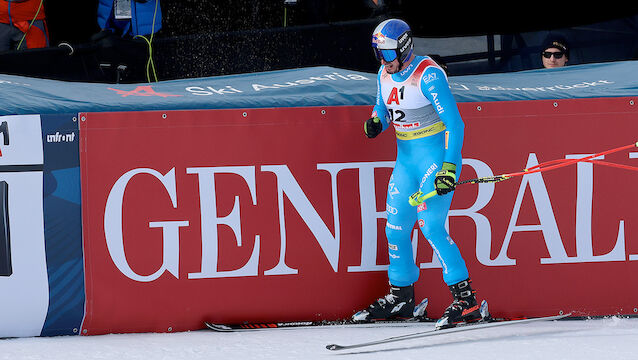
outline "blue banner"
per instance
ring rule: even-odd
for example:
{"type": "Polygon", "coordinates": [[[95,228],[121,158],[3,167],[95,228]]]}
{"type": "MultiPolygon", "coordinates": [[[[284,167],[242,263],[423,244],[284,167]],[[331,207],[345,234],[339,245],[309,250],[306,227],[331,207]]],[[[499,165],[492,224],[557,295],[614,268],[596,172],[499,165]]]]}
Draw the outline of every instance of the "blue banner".
{"type": "MultiPolygon", "coordinates": [[[[103,84],[66,82],[4,75],[0,75],[0,115],[15,114],[45,114],[91,112],[197,109],[254,108],[313,106],[373,105],[376,94],[376,74],[366,73],[328,67],[313,67],[260,73],[177,80],[145,84],[103,84]]],[[[468,102],[635,96],[638,91],[638,82],[633,74],[638,73],[638,61],[618,62],[571,66],[555,69],[542,69],[518,72],[454,77],[448,78],[457,102],[468,102]]]]}

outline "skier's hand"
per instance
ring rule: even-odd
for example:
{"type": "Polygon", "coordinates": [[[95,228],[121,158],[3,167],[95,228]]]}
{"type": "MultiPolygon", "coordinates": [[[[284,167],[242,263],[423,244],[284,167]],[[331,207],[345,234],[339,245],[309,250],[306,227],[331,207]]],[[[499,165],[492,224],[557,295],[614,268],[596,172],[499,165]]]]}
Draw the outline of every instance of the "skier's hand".
{"type": "Polygon", "coordinates": [[[447,162],[443,162],[441,170],[436,173],[435,182],[434,180],[436,190],[438,195],[443,195],[448,193],[454,190],[456,185],[456,165],[452,163],[447,162]]]}
{"type": "Polygon", "coordinates": [[[373,138],[380,134],[382,131],[382,127],[381,120],[380,118],[375,116],[367,120],[364,124],[364,131],[367,137],[369,138],[373,138]]]}

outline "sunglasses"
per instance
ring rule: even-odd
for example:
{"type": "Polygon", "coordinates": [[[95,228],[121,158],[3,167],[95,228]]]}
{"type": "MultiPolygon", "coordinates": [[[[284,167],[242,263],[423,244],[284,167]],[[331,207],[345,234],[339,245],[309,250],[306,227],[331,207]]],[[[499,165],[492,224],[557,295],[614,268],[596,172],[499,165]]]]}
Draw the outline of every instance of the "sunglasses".
{"type": "Polygon", "coordinates": [[[542,52],[542,54],[543,57],[549,59],[553,55],[555,59],[560,59],[563,57],[564,53],[565,52],[555,52],[546,51],[542,52]]]}

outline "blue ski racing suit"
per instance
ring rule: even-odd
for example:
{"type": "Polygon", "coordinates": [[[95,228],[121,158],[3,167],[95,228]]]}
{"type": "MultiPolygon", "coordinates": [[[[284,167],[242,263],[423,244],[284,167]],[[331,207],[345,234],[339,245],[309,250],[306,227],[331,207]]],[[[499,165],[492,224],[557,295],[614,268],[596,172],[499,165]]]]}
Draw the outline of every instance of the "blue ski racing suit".
{"type": "Polygon", "coordinates": [[[382,64],[378,73],[378,93],[372,116],[380,118],[383,131],[393,125],[397,139],[397,159],[389,183],[386,203],[387,221],[385,230],[388,242],[390,263],[388,273],[390,283],[395,286],[408,286],[418,281],[419,269],[414,261],[411,234],[415,220],[442,265],[443,279],[447,285],[452,285],[469,278],[468,270],[457,246],[445,229],[445,222],[452,200],[453,192],[430,198],[416,208],[408,203],[409,196],[418,191],[428,193],[435,189],[434,180],[437,172],[441,170],[444,162],[456,165],[456,177],[459,178],[462,162],[461,151],[464,134],[464,124],[448,84],[446,72],[428,56],[417,56],[402,70],[393,74],[388,74],[382,64]]]}

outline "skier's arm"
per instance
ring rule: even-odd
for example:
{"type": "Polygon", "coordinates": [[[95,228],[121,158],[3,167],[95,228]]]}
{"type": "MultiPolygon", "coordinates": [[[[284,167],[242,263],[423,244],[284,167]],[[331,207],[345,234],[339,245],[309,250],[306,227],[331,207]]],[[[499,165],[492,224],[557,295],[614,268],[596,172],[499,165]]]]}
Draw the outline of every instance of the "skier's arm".
{"type": "Polygon", "coordinates": [[[381,89],[380,78],[382,70],[380,70],[377,76],[377,90],[376,103],[371,114],[371,118],[366,121],[364,125],[364,131],[369,138],[375,137],[383,131],[389,127],[389,117],[387,107],[386,107],[381,94],[381,89]]]}
{"type": "MultiPolygon", "coordinates": [[[[453,164],[461,158],[461,150],[464,138],[464,124],[460,114],[455,100],[450,89],[445,73],[441,69],[434,67],[428,67],[424,73],[421,80],[421,91],[431,102],[435,110],[446,127],[446,136],[444,162],[453,163],[453,164]]],[[[455,164],[459,166],[462,164],[455,164]]]]}
{"type": "Polygon", "coordinates": [[[464,124],[457,107],[456,102],[452,94],[445,74],[441,68],[431,66],[426,69],[421,79],[421,90],[424,96],[429,99],[438,115],[446,127],[444,160],[441,166],[441,170],[437,172],[435,179],[435,191],[424,193],[420,190],[410,196],[409,202],[412,206],[416,206],[422,203],[428,198],[436,194],[441,195],[447,194],[455,189],[456,175],[456,168],[461,166],[461,152],[464,136],[464,124]]]}

